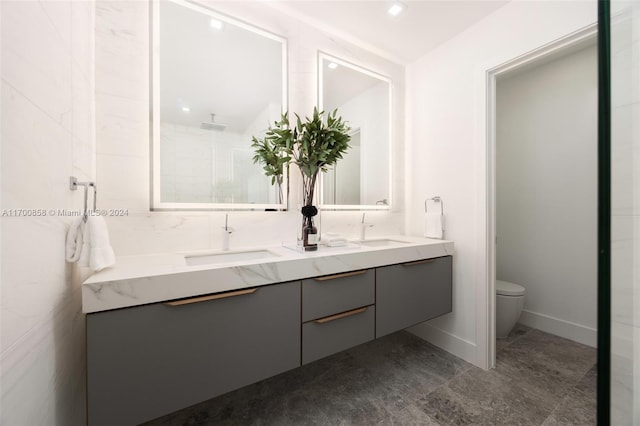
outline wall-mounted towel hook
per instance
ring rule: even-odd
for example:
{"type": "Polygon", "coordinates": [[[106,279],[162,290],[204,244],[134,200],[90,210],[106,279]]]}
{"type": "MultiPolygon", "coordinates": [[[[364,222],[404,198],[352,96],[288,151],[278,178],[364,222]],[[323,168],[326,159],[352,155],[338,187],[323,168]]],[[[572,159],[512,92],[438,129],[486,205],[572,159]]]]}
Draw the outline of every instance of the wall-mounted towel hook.
{"type": "Polygon", "coordinates": [[[86,222],[88,215],[88,208],[87,210],[88,202],[88,188],[92,186],[93,192],[93,211],[96,212],[97,202],[97,190],[95,182],[79,182],[77,178],[71,175],[70,180],[70,190],[77,190],[78,186],[84,186],[84,201],[83,220],[86,222]]]}
{"type": "Polygon", "coordinates": [[[441,215],[445,214],[444,213],[444,205],[443,201],[440,196],[434,196],[434,197],[426,199],[424,203],[425,213],[427,213],[428,209],[427,207],[428,201],[431,201],[435,203],[440,203],[441,211],[441,215]]]}

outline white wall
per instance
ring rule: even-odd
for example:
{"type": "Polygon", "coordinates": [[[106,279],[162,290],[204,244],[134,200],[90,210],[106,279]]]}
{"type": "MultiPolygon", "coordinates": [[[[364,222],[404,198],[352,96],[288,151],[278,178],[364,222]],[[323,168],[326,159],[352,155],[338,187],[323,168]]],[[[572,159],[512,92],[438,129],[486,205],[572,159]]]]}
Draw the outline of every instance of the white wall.
{"type": "Polygon", "coordinates": [[[640,2],[624,2],[615,0],[612,4],[611,48],[612,104],[611,114],[612,128],[612,224],[611,259],[612,321],[611,374],[612,415],[611,425],[640,425],[640,83],[640,2]]]}
{"type": "MultiPolygon", "coordinates": [[[[96,67],[98,182],[101,187],[100,207],[129,209],[129,217],[107,219],[115,255],[220,248],[222,234],[219,229],[224,223],[224,212],[149,212],[149,69],[148,65],[149,21],[148,2],[123,2],[101,1],[97,3],[96,67]]],[[[380,58],[354,46],[334,39],[294,19],[287,18],[264,3],[250,2],[211,2],[211,7],[288,38],[289,56],[289,109],[303,116],[311,113],[316,102],[317,50],[321,50],[391,77],[397,87],[394,103],[396,110],[395,120],[400,121],[404,118],[404,67],[380,58]]],[[[301,216],[298,209],[300,195],[296,185],[299,176],[293,175],[291,212],[230,212],[228,223],[236,229],[231,239],[231,248],[261,244],[279,244],[284,240],[295,242],[301,216]]],[[[404,232],[404,224],[402,191],[404,176],[400,171],[394,183],[397,190],[399,211],[371,214],[370,221],[376,224],[370,235],[404,232]]],[[[322,232],[334,230],[356,237],[361,214],[356,212],[322,212],[322,232]]],[[[403,170],[404,146],[404,129],[398,128],[395,136],[398,155],[397,170],[403,170]]]]}
{"type": "Polygon", "coordinates": [[[1,254],[1,392],[0,423],[4,425],[83,425],[85,420],[84,317],[81,312],[80,274],[65,263],[64,251],[66,231],[71,218],[49,213],[49,209],[78,209],[82,207],[82,193],[69,191],[69,176],[74,175],[83,181],[95,179],[93,43],[94,3],[63,1],[0,1],[2,23],[2,88],[1,207],[6,213],[13,209],[44,209],[47,214],[42,217],[13,217],[2,215],[1,254]]]}
{"type": "Polygon", "coordinates": [[[487,289],[486,144],[486,71],[541,46],[595,22],[597,13],[597,2],[559,2],[513,1],[408,67],[407,74],[407,191],[408,233],[421,236],[423,229],[423,204],[425,198],[438,195],[443,198],[447,220],[447,238],[455,241],[453,313],[414,328],[414,332],[477,365],[488,367],[486,307],[487,289]]]}
{"type": "Polygon", "coordinates": [[[523,71],[515,71],[498,80],[496,92],[496,173],[497,279],[518,283],[526,288],[525,304],[520,322],[538,329],[595,347],[597,340],[597,110],[598,91],[597,70],[597,50],[594,39],[591,46],[523,71]]]}

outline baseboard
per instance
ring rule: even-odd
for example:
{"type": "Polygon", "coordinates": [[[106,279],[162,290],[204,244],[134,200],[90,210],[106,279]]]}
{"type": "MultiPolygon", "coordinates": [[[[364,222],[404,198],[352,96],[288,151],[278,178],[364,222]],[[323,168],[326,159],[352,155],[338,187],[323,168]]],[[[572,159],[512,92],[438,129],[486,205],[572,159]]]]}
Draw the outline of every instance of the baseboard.
{"type": "Polygon", "coordinates": [[[425,323],[422,323],[407,329],[411,333],[448,352],[472,364],[476,365],[477,348],[475,343],[470,342],[441,329],[425,323]]]}
{"type": "Polygon", "coordinates": [[[519,322],[527,326],[552,334],[580,343],[593,347],[597,347],[597,330],[595,329],[571,322],[546,315],[525,310],[523,309],[519,322]]]}

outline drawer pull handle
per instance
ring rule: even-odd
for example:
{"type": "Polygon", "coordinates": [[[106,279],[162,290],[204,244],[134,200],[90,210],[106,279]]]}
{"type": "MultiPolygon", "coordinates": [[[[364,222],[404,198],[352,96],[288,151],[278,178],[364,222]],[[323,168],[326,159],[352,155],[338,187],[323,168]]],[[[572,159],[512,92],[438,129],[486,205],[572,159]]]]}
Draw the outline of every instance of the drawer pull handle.
{"type": "Polygon", "coordinates": [[[213,300],[227,298],[237,296],[252,294],[256,292],[258,288],[252,288],[254,289],[249,289],[229,292],[225,293],[216,294],[208,296],[197,297],[188,299],[180,300],[169,302],[164,303],[165,305],[170,306],[178,306],[196,303],[213,300]]]}
{"type": "Polygon", "coordinates": [[[431,263],[436,261],[436,259],[424,259],[426,260],[412,261],[414,262],[403,263],[402,266],[409,267],[407,266],[412,266],[422,264],[431,263]]]}
{"type": "Polygon", "coordinates": [[[315,320],[314,322],[320,324],[322,324],[339,319],[355,315],[365,312],[368,308],[369,307],[363,307],[357,309],[334,315],[315,320]]]}
{"type": "Polygon", "coordinates": [[[366,274],[369,271],[365,270],[361,270],[361,271],[350,272],[339,274],[315,278],[316,281],[326,281],[341,278],[360,275],[366,274]]]}

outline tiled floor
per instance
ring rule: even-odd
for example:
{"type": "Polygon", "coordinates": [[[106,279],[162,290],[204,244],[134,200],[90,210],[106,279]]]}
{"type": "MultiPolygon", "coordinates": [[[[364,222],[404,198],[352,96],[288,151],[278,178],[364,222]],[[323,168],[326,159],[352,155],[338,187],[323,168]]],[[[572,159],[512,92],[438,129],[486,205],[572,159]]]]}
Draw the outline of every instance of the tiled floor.
{"type": "Polygon", "coordinates": [[[230,393],[149,422],[146,426],[201,425],[508,425],[595,425],[596,397],[596,353],[595,349],[523,326],[518,324],[508,339],[498,342],[497,368],[490,371],[484,371],[406,332],[399,332],[230,393]]]}

